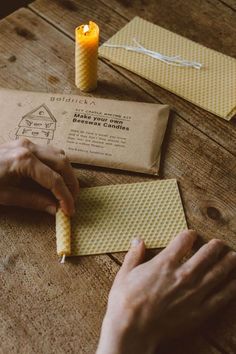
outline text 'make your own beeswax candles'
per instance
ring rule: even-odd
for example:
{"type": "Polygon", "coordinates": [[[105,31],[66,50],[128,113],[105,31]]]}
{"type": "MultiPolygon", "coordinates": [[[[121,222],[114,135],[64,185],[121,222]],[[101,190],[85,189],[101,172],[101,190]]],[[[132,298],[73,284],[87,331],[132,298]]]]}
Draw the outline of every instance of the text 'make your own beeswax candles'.
{"type": "Polygon", "coordinates": [[[94,90],[97,86],[97,76],[98,56],[99,34],[99,28],[95,22],[89,21],[89,25],[82,25],[76,28],[75,33],[75,82],[76,86],[82,91],[87,92],[94,90]]]}

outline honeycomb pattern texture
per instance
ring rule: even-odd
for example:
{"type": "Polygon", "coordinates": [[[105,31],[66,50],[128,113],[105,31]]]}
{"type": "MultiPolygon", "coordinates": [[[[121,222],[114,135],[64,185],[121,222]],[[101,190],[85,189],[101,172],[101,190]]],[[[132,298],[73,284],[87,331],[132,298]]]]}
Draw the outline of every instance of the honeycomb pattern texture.
{"type": "Polygon", "coordinates": [[[187,228],[185,217],[177,185],[177,180],[171,180],[115,185],[81,189],[78,201],[77,211],[72,223],[72,255],[86,255],[125,251],[129,249],[130,243],[133,238],[144,238],[147,248],[156,248],[166,246],[173,237],[182,230],[187,228]]]}
{"type": "Polygon", "coordinates": [[[128,51],[122,48],[111,48],[103,46],[99,47],[99,55],[137,74],[174,93],[206,110],[229,121],[236,114],[236,59],[230,57],[216,51],[210,49],[140,18],[136,17],[105,43],[123,45],[136,46],[133,40],[134,37],[143,47],[170,56],[180,55],[182,59],[199,62],[204,65],[200,70],[192,68],[173,66],[139,53],[128,51]]]}
{"type": "Polygon", "coordinates": [[[75,81],[76,85],[81,91],[88,92],[94,90],[97,86],[97,74],[98,52],[98,46],[87,46],[82,43],[76,42],[75,47],[75,81]]]}
{"type": "Polygon", "coordinates": [[[69,256],[71,253],[71,227],[70,218],[64,214],[64,212],[60,209],[59,209],[56,214],[56,234],[57,250],[57,254],[60,256],[64,256],[62,255],[69,256]]]}

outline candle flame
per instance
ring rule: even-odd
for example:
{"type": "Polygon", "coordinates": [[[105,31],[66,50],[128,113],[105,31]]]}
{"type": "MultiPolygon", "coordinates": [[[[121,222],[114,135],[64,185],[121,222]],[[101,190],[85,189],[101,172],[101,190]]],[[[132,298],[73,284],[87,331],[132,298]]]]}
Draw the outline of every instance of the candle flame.
{"type": "Polygon", "coordinates": [[[88,31],[89,33],[89,25],[85,24],[87,25],[84,25],[83,29],[83,33],[86,34],[88,31]]]}

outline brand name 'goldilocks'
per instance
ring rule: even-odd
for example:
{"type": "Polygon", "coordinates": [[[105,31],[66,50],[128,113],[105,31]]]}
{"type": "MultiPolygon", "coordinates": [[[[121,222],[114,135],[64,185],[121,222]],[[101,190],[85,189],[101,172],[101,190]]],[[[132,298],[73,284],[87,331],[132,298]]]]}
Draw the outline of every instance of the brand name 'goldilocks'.
{"type": "Polygon", "coordinates": [[[90,116],[90,115],[76,113],[74,114],[73,123],[79,123],[87,125],[102,126],[108,128],[118,129],[123,130],[129,131],[129,127],[123,125],[124,122],[121,120],[114,119],[110,119],[103,117],[90,116]]]}

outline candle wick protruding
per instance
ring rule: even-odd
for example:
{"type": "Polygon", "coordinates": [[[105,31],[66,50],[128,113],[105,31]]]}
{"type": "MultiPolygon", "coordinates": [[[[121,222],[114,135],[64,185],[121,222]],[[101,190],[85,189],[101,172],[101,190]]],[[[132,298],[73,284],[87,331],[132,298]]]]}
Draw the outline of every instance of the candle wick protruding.
{"type": "Polygon", "coordinates": [[[83,32],[86,36],[87,32],[89,32],[89,25],[85,24],[87,25],[84,25],[83,30],[83,32]]]}
{"type": "Polygon", "coordinates": [[[63,264],[65,263],[65,259],[66,255],[64,253],[63,255],[60,263],[63,264]]]}

